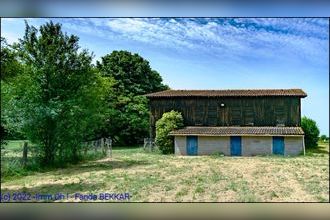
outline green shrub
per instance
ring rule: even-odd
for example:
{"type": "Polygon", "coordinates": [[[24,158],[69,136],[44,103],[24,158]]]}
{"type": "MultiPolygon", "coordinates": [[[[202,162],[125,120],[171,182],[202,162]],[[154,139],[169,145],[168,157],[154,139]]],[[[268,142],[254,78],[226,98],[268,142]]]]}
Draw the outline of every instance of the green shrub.
{"type": "Polygon", "coordinates": [[[305,144],[306,148],[314,148],[318,146],[318,139],[320,132],[315,121],[305,116],[303,118],[302,116],[301,126],[305,134],[304,140],[305,138],[305,144]]]}
{"type": "Polygon", "coordinates": [[[183,127],[183,119],[182,114],[173,110],[172,111],[164,113],[161,119],[159,119],[156,123],[156,140],[155,140],[157,145],[163,154],[167,154],[174,153],[174,138],[171,136],[169,136],[169,133],[174,130],[183,127]]]}

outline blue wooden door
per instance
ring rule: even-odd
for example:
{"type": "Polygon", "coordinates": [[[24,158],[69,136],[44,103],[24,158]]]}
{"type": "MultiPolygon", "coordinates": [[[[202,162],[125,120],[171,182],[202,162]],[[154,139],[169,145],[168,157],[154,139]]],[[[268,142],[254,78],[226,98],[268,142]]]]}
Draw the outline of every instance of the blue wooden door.
{"type": "Polygon", "coordinates": [[[232,136],[230,139],[230,147],[231,155],[234,156],[241,156],[241,137],[239,136],[232,136]]]}
{"type": "Polygon", "coordinates": [[[197,155],[198,153],[198,141],[197,136],[187,136],[187,155],[197,155]]]}
{"type": "Polygon", "coordinates": [[[284,154],[284,137],[275,137],[277,136],[273,137],[273,154],[285,155],[284,154]]]}

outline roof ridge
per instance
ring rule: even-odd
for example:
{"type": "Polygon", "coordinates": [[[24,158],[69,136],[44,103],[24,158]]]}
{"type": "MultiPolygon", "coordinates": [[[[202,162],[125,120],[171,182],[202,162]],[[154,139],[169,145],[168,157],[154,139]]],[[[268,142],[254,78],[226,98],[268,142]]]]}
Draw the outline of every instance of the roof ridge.
{"type": "MultiPolygon", "coordinates": [[[[166,91],[219,91],[242,90],[301,90],[301,88],[250,88],[242,89],[236,88],[238,89],[234,88],[236,89],[173,89],[163,90],[166,91]]],[[[164,92],[162,91],[161,91],[159,92],[164,92]]]]}
{"type": "Polygon", "coordinates": [[[238,96],[236,97],[243,96],[292,96],[305,97],[308,95],[301,89],[297,88],[293,88],[291,89],[234,89],[212,90],[166,90],[147,94],[146,96],[149,97],[181,97],[194,96],[217,97],[222,97],[229,96],[233,97],[238,96]]]}

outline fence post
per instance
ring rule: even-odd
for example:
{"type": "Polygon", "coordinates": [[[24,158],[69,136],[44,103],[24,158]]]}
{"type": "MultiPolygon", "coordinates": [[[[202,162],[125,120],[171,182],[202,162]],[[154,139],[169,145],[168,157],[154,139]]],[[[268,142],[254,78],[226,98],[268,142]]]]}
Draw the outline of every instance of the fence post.
{"type": "Polygon", "coordinates": [[[107,145],[106,143],[107,149],[107,155],[108,159],[110,157],[112,157],[112,139],[110,138],[106,138],[106,141],[107,145]]]}
{"type": "Polygon", "coordinates": [[[110,157],[112,157],[112,140],[113,139],[109,138],[109,143],[110,153],[110,157]]]}
{"type": "Polygon", "coordinates": [[[27,159],[28,149],[28,142],[26,141],[24,141],[23,148],[23,158],[22,163],[23,161],[23,167],[26,167],[27,163],[27,159]]]}
{"type": "Polygon", "coordinates": [[[144,151],[146,150],[147,142],[146,138],[144,138],[144,143],[143,147],[144,151]]]}
{"type": "Polygon", "coordinates": [[[155,149],[154,142],[152,138],[150,138],[151,151],[154,152],[155,149]]]}
{"type": "Polygon", "coordinates": [[[105,155],[106,153],[105,151],[105,147],[104,138],[101,138],[100,141],[100,145],[102,146],[100,146],[102,150],[102,154],[105,155]]]}
{"type": "Polygon", "coordinates": [[[92,141],[92,147],[94,148],[95,154],[97,151],[96,141],[92,141]]]}

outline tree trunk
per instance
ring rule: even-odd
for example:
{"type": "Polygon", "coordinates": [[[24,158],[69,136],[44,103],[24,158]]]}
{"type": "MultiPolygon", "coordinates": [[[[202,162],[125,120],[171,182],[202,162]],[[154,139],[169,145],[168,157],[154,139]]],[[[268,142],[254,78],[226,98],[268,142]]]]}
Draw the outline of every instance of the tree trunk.
{"type": "Polygon", "coordinates": [[[45,148],[45,152],[44,163],[46,165],[53,165],[54,163],[54,158],[53,151],[52,147],[53,149],[52,143],[49,137],[48,136],[44,143],[45,148]]]}
{"type": "Polygon", "coordinates": [[[55,142],[54,136],[55,124],[55,123],[52,119],[48,118],[47,121],[47,129],[45,135],[44,145],[45,149],[45,154],[44,163],[47,165],[52,165],[54,164],[56,148],[54,141],[55,142]]]}
{"type": "Polygon", "coordinates": [[[72,148],[72,160],[74,163],[78,162],[78,158],[79,160],[78,155],[78,149],[76,145],[75,144],[72,148]]]}

